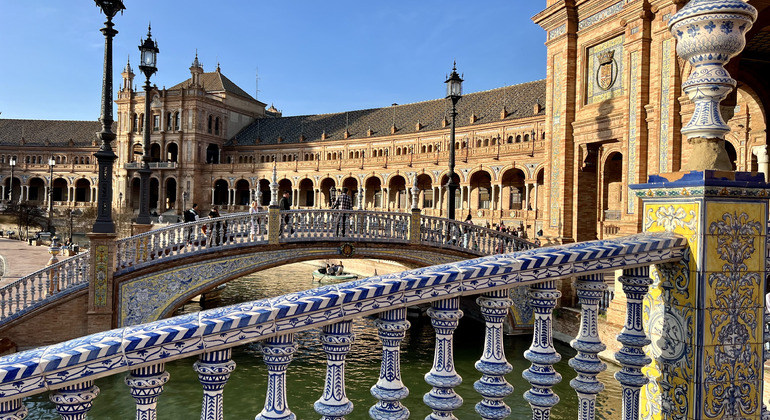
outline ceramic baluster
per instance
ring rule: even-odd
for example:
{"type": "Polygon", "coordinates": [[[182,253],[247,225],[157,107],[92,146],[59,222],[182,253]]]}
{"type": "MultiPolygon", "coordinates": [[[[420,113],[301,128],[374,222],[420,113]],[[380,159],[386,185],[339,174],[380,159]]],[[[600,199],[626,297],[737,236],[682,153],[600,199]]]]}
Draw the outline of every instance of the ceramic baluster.
{"type": "Polygon", "coordinates": [[[604,390],[604,385],[595,377],[606,369],[606,364],[599,359],[598,354],[607,347],[601,342],[598,333],[598,311],[599,303],[607,287],[603,279],[603,273],[579,277],[575,283],[576,293],[582,310],[581,315],[581,323],[578,336],[571,342],[571,346],[577,351],[577,355],[569,360],[569,365],[577,372],[577,377],[571,380],[570,384],[577,393],[579,399],[578,420],[587,420],[595,418],[596,396],[604,390]]]}
{"type": "Polygon", "coordinates": [[[398,308],[381,313],[376,323],[383,346],[382,359],[379,380],[371,389],[371,394],[380,401],[369,409],[370,417],[376,420],[400,420],[409,418],[409,410],[400,401],[408,396],[409,390],[403,383],[401,379],[400,354],[400,345],[410,324],[406,319],[406,308],[398,308]]]}
{"type": "Polygon", "coordinates": [[[621,364],[622,370],[615,373],[615,377],[621,384],[623,388],[622,401],[622,418],[626,420],[637,419],[639,415],[639,408],[640,388],[648,383],[649,379],[640,370],[652,361],[643,351],[643,347],[650,344],[651,340],[646,336],[643,326],[642,302],[652,281],[649,275],[649,266],[644,266],[638,268],[624,269],[619,281],[623,286],[627,302],[626,324],[617,339],[623,346],[615,355],[616,360],[621,364]]]}
{"type": "Polygon", "coordinates": [[[561,294],[556,288],[556,280],[551,280],[531,286],[529,296],[529,301],[534,313],[534,330],[532,344],[523,356],[532,363],[529,369],[524,371],[522,375],[531,385],[531,389],[525,392],[524,397],[530,404],[533,412],[533,418],[546,420],[550,418],[550,409],[559,402],[559,397],[552,391],[552,387],[561,381],[561,375],[554,370],[553,365],[561,360],[561,356],[554,350],[552,335],[552,313],[561,294]]]}
{"type": "Polygon", "coordinates": [[[460,385],[462,381],[461,376],[456,372],[453,354],[453,334],[459,323],[459,319],[463,316],[463,312],[459,309],[459,296],[434,302],[431,308],[427,311],[436,334],[436,339],[433,368],[425,376],[425,381],[434,388],[423,396],[423,402],[433,410],[433,414],[427,416],[425,420],[457,419],[452,412],[462,406],[463,400],[460,396],[456,394],[453,388],[460,385]]]}
{"type": "Polygon", "coordinates": [[[56,405],[56,409],[63,420],[86,420],[88,412],[91,408],[93,401],[98,395],[100,391],[93,383],[93,381],[88,381],[58,389],[52,392],[49,397],[52,402],[56,405]]]}
{"type": "Polygon", "coordinates": [[[153,365],[131,370],[130,375],[125,378],[125,382],[130,388],[131,395],[136,400],[136,420],[155,420],[157,416],[156,406],[158,398],[164,389],[164,384],[168,381],[170,374],[164,370],[164,363],[153,365]]]}
{"type": "Polygon", "coordinates": [[[265,405],[261,413],[255,417],[255,420],[295,420],[296,416],[291,411],[288,407],[286,399],[286,371],[293,357],[293,353],[297,351],[297,346],[294,341],[294,335],[290,333],[285,335],[272,337],[264,341],[261,345],[264,361],[267,366],[268,372],[268,381],[265,405]]]}
{"type": "Polygon", "coordinates": [[[201,407],[201,420],[223,420],[223,390],[231,374],[236,367],[236,363],[231,360],[231,349],[225,349],[201,354],[193,367],[196,372],[203,388],[203,401],[201,407]]]}
{"type": "Polygon", "coordinates": [[[475,407],[476,411],[484,420],[503,419],[509,416],[511,412],[510,407],[506,405],[503,399],[512,393],[514,389],[506,380],[504,376],[512,371],[512,367],[505,357],[503,338],[503,323],[513,302],[509,297],[509,292],[507,289],[486,293],[476,299],[485,322],[485,337],[483,353],[480,359],[475,363],[475,367],[483,376],[474,383],[474,388],[483,398],[475,407]]]}
{"type": "Polygon", "coordinates": [[[22,399],[16,399],[14,400],[7,401],[0,403],[0,418],[10,420],[20,420],[25,419],[28,415],[28,411],[23,403],[22,399]]]}
{"type": "Polygon", "coordinates": [[[320,420],[344,420],[344,416],[350,414],[353,410],[353,403],[347,398],[345,388],[345,358],[349,351],[354,340],[354,336],[351,332],[351,321],[344,321],[325,326],[321,338],[324,351],[327,356],[327,370],[323,396],[314,404],[315,411],[323,416],[320,420]]]}

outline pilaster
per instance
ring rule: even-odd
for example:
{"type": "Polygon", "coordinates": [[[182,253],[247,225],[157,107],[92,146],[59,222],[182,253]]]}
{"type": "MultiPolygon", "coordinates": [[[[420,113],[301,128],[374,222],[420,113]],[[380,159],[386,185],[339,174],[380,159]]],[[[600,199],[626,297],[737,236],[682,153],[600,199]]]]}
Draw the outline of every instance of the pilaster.
{"type": "Polygon", "coordinates": [[[117,235],[113,233],[89,233],[88,237],[90,241],[90,272],[87,320],[87,332],[91,334],[111,329],[113,325],[114,298],[113,300],[114,284],[113,279],[117,246],[116,241],[117,235]]]}
{"type": "Polygon", "coordinates": [[[720,418],[760,419],[763,382],[763,315],[765,287],[768,209],[768,186],[762,174],[706,170],[650,176],[650,183],[631,186],[643,203],[643,227],[646,232],[674,232],[687,237],[690,247],[682,262],[654,266],[651,272],[653,282],[643,304],[644,325],[653,343],[645,350],[654,361],[642,370],[651,382],[642,388],[640,414],[645,418],[715,419],[720,418]]]}

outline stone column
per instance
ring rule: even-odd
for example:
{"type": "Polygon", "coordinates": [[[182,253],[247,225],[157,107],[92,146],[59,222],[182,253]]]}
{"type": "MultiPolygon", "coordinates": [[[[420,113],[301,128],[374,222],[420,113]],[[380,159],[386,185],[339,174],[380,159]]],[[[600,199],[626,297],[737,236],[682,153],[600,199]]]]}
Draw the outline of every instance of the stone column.
{"type": "Polygon", "coordinates": [[[113,279],[117,247],[116,242],[117,235],[113,233],[87,233],[90,241],[90,254],[88,297],[87,328],[88,335],[113,328],[112,318],[114,301],[113,294],[114,287],[113,279]]]}
{"type": "Polygon", "coordinates": [[[763,383],[763,317],[766,268],[768,206],[767,185],[761,174],[707,171],[650,176],[650,183],[631,186],[643,203],[644,232],[675,232],[688,238],[690,251],[681,262],[654,266],[651,275],[653,282],[650,292],[644,299],[643,320],[652,344],[647,350],[654,362],[642,370],[651,383],[641,389],[640,417],[662,412],[664,418],[760,418],[763,383]]]}
{"type": "Polygon", "coordinates": [[[767,145],[763,145],[759,146],[755,146],[752,150],[753,155],[757,156],[758,171],[764,174],[766,182],[770,180],[768,177],[770,174],[770,159],[768,155],[767,145]]]}
{"type": "Polygon", "coordinates": [[[211,203],[209,203],[213,206],[214,205],[215,189],[213,188],[211,188],[211,203]]]}

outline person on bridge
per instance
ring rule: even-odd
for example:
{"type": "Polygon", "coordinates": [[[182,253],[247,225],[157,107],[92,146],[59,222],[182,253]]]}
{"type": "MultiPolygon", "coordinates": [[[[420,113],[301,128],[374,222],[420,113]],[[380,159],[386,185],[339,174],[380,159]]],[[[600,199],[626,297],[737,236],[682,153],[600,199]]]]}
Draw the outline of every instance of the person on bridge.
{"type": "MultiPolygon", "coordinates": [[[[291,206],[290,191],[284,190],[283,196],[279,202],[279,206],[280,210],[290,210],[291,206]]],[[[283,231],[284,226],[288,226],[290,221],[290,215],[286,214],[283,218],[283,222],[281,226],[280,232],[284,232],[283,231]]],[[[293,233],[293,229],[292,227],[290,233],[293,233]]]]}
{"type": "Polygon", "coordinates": [[[250,219],[250,240],[254,240],[257,234],[260,234],[261,228],[260,218],[257,215],[259,211],[259,207],[257,201],[253,200],[249,209],[250,219]]]}
{"type": "MultiPolygon", "coordinates": [[[[197,203],[193,203],[191,208],[184,212],[184,221],[185,223],[197,221],[199,218],[197,211],[198,205],[197,203]]],[[[192,239],[192,233],[193,229],[191,226],[187,231],[187,238],[188,244],[192,239]]]]}
{"type": "MultiPolygon", "coordinates": [[[[352,210],[352,200],[348,194],[348,190],[347,187],[343,187],[341,193],[337,197],[333,208],[343,210],[352,210]]],[[[346,228],[348,215],[345,211],[341,213],[336,228],[336,236],[345,236],[345,232],[346,228]]]]}

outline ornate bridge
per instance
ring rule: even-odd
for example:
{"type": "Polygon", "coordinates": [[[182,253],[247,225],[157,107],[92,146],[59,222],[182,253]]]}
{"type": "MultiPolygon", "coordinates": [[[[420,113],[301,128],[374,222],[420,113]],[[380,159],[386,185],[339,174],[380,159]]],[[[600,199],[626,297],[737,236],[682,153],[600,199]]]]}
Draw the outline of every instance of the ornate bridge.
{"type": "Polygon", "coordinates": [[[252,215],[244,213],[167,227],[117,241],[113,274],[114,296],[107,287],[93,287],[90,297],[88,286],[94,271],[90,266],[91,257],[85,253],[34,273],[0,290],[0,335],[17,338],[14,328],[44,312],[49,314],[66,313],[71,322],[85,321],[83,313],[78,317],[71,308],[80,305],[86,297],[105,303],[113,295],[114,315],[113,328],[157,320],[167,316],[191,298],[230,280],[257,271],[292,262],[330,258],[374,258],[395,260],[418,266],[435,265],[479,256],[531,248],[532,244],[517,237],[475,225],[420,215],[419,210],[409,213],[327,210],[299,210],[283,212],[272,211],[252,215]]]}

